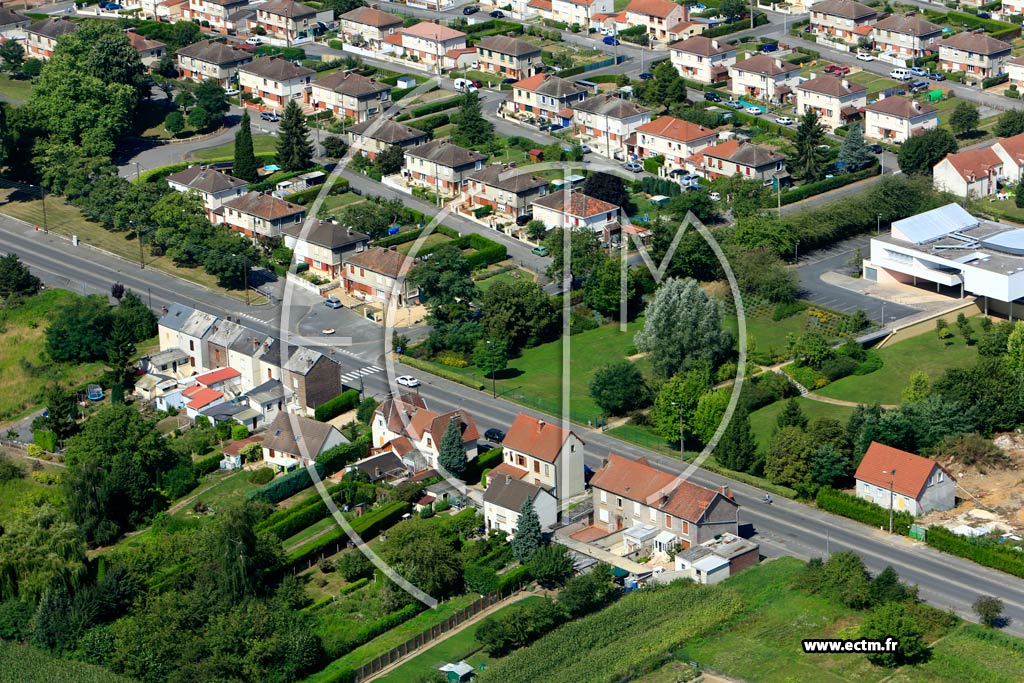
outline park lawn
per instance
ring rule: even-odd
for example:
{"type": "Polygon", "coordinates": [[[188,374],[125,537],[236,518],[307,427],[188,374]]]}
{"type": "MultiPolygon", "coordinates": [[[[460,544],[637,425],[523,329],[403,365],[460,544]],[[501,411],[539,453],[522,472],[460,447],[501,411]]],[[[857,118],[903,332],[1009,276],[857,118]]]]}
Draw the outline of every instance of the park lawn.
{"type": "Polygon", "coordinates": [[[30,80],[15,80],[6,75],[0,76],[0,96],[15,103],[24,103],[28,101],[33,93],[36,86],[35,82],[30,80]]]}
{"type": "MultiPolygon", "coordinates": [[[[948,368],[968,366],[977,359],[976,347],[966,345],[962,337],[956,334],[949,340],[940,340],[934,330],[929,330],[921,334],[882,348],[877,351],[883,362],[883,367],[867,375],[845,377],[817,390],[823,396],[862,403],[899,404],[901,393],[909,382],[910,375],[917,370],[926,372],[932,382],[937,381],[948,368]]],[[[972,322],[976,337],[980,330],[978,323],[981,318],[973,318],[972,322]]]]}
{"type": "Polygon", "coordinates": [[[91,664],[54,656],[34,647],[8,641],[0,640],[0,683],[52,683],[58,681],[62,683],[133,683],[133,679],[117,675],[105,668],[91,664]]]}
{"type": "MultiPolygon", "coordinates": [[[[806,326],[808,315],[806,309],[779,321],[772,320],[772,307],[768,307],[763,311],[747,312],[746,319],[748,353],[759,352],[773,356],[788,355],[788,335],[793,334],[801,334],[806,326]]],[[[723,327],[731,332],[735,340],[738,334],[738,321],[736,315],[728,314],[722,316],[723,327]]]]}
{"type": "MultiPolygon", "coordinates": [[[[606,430],[608,435],[671,457],[679,457],[679,450],[658,434],[650,426],[626,424],[606,430]]],[[[687,454],[692,456],[693,452],[687,454]]]]}
{"type": "MultiPolygon", "coordinates": [[[[783,409],[786,401],[778,401],[749,414],[749,418],[752,432],[757,445],[762,449],[766,448],[775,429],[778,415],[783,409]]],[[[854,411],[854,407],[836,405],[813,400],[798,396],[796,399],[805,416],[812,421],[818,418],[829,418],[838,420],[845,425],[854,411]]]]}
{"type": "Polygon", "coordinates": [[[77,387],[99,377],[104,371],[104,363],[55,363],[41,358],[45,345],[45,328],[60,305],[78,300],[80,295],[61,289],[46,289],[37,295],[26,299],[16,307],[0,309],[0,420],[5,421],[14,418],[39,405],[46,386],[53,382],[59,382],[67,387],[77,387]]]}
{"type": "MultiPolygon", "coordinates": [[[[488,664],[491,658],[487,655],[481,652],[482,646],[476,639],[476,632],[479,624],[475,624],[427,649],[421,653],[377,680],[381,683],[404,683],[417,680],[447,663],[456,663],[465,660],[479,670],[481,663],[488,664]]],[[[541,600],[540,596],[529,596],[515,603],[503,607],[490,615],[496,617],[515,606],[541,600]]]]}
{"type": "MultiPolygon", "coordinates": [[[[222,158],[233,158],[234,150],[234,143],[230,142],[222,145],[196,150],[191,153],[192,157],[198,160],[205,161],[222,158]]],[[[256,155],[265,154],[274,154],[276,150],[277,137],[269,135],[261,135],[257,134],[252,136],[253,140],[254,152],[256,155]]]]}

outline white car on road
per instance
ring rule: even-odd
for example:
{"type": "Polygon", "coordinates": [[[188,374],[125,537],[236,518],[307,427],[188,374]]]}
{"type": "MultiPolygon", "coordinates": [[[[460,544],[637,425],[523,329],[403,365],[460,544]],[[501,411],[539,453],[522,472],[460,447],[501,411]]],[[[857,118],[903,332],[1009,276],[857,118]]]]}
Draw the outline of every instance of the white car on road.
{"type": "Polygon", "coordinates": [[[406,375],[400,376],[395,381],[400,385],[408,387],[415,387],[420,386],[421,382],[413,376],[406,375]]]}
{"type": "Polygon", "coordinates": [[[781,125],[791,125],[793,122],[792,118],[784,116],[780,116],[775,119],[775,122],[781,125]]]}
{"type": "Polygon", "coordinates": [[[857,53],[856,58],[861,61],[870,62],[874,60],[873,56],[867,53],[857,53]]]}

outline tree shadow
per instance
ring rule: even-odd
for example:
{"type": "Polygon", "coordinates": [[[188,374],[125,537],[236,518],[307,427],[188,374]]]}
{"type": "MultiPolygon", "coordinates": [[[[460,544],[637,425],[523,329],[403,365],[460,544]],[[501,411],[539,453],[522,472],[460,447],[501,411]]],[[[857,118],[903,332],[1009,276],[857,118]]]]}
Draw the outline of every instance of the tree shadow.
{"type": "MultiPolygon", "coordinates": [[[[516,368],[506,368],[494,373],[494,379],[501,380],[513,379],[521,376],[525,373],[523,370],[516,368]]],[[[488,375],[485,379],[492,379],[488,375]]]]}

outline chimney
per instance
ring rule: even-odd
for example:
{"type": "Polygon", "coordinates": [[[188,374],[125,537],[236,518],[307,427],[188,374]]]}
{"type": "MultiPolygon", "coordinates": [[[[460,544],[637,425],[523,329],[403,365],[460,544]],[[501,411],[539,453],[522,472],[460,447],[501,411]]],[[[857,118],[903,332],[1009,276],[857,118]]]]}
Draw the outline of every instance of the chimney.
{"type": "Polygon", "coordinates": [[[509,485],[511,482],[511,476],[508,474],[507,473],[505,479],[506,485],[509,485]]]}
{"type": "Polygon", "coordinates": [[[259,347],[259,343],[258,339],[254,338],[251,338],[251,339],[253,346],[253,351],[256,351],[259,347]]]}
{"type": "Polygon", "coordinates": [[[848,79],[844,78],[841,82],[842,86],[844,90],[849,90],[850,88],[850,83],[848,79]]]}
{"type": "Polygon", "coordinates": [[[725,496],[729,498],[733,497],[732,496],[728,485],[722,485],[720,489],[720,492],[725,496]]]}
{"type": "Polygon", "coordinates": [[[539,420],[537,421],[538,431],[542,431],[545,425],[545,421],[543,420],[539,420]]]}
{"type": "Polygon", "coordinates": [[[776,68],[780,69],[784,68],[782,66],[782,60],[777,58],[774,61],[776,68]]]}
{"type": "Polygon", "coordinates": [[[606,467],[608,465],[609,461],[607,457],[604,457],[602,461],[602,468],[606,467]]]}
{"type": "Polygon", "coordinates": [[[720,44],[718,40],[713,40],[711,41],[712,47],[716,50],[720,49],[720,44]]]}
{"type": "Polygon", "coordinates": [[[640,457],[636,459],[636,462],[641,465],[647,466],[649,463],[648,459],[644,456],[640,456],[640,457]]]}
{"type": "Polygon", "coordinates": [[[307,367],[312,367],[313,363],[313,361],[310,357],[310,359],[307,359],[307,367]]]}

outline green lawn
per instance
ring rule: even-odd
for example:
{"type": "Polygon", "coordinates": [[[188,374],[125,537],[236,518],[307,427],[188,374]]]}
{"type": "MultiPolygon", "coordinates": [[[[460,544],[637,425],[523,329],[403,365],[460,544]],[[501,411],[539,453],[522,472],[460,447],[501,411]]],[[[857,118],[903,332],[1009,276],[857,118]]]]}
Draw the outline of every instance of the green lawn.
{"type": "MultiPolygon", "coordinates": [[[[233,157],[234,151],[234,143],[230,142],[218,146],[201,149],[192,152],[191,156],[198,160],[207,161],[215,159],[228,159],[233,157]]],[[[254,153],[258,155],[263,154],[275,154],[277,138],[269,135],[253,135],[253,139],[254,153]]]]}
{"type": "MultiPolygon", "coordinates": [[[[201,481],[196,491],[201,492],[195,499],[215,509],[229,502],[244,500],[246,493],[260,487],[250,483],[247,479],[248,471],[242,470],[229,472],[218,471],[208,475],[201,481]]],[[[175,517],[188,517],[193,515],[192,506],[186,506],[174,514],[175,517]]]]}
{"type": "MultiPolygon", "coordinates": [[[[751,427],[755,440],[760,448],[766,448],[776,425],[776,418],[785,406],[785,401],[778,401],[753,412],[749,416],[751,427]]],[[[853,407],[833,405],[797,396],[796,400],[809,420],[825,417],[838,420],[845,425],[854,411],[853,407]]]]}
{"type": "Polygon", "coordinates": [[[35,85],[34,81],[26,80],[14,80],[6,75],[0,75],[0,96],[16,103],[23,103],[28,101],[34,91],[35,85]]]}
{"type": "Polygon", "coordinates": [[[132,683],[133,679],[117,675],[102,667],[55,656],[33,647],[0,640],[0,683],[101,683],[132,683]]]}
{"type": "MultiPolygon", "coordinates": [[[[511,283],[516,279],[512,274],[523,272],[518,269],[514,270],[511,270],[489,278],[482,280],[476,282],[478,288],[485,293],[493,286],[500,282],[506,282],[511,283]]],[[[524,277],[526,275],[520,275],[520,277],[524,277]]]]}
{"type": "Polygon", "coordinates": [[[331,195],[326,198],[322,204],[319,213],[320,217],[325,217],[339,213],[343,209],[354,204],[364,201],[362,197],[351,192],[346,192],[341,194],[331,195]]]}
{"type": "MultiPolygon", "coordinates": [[[[445,243],[451,241],[452,238],[437,232],[429,234],[418,247],[418,251],[437,246],[445,243]]],[[[417,246],[417,240],[412,240],[396,247],[397,251],[407,256],[416,244],[417,246]]]]}
{"type": "MultiPolygon", "coordinates": [[[[749,310],[745,316],[747,331],[748,354],[756,352],[778,357],[788,355],[788,335],[802,333],[806,326],[808,315],[805,310],[779,321],[774,321],[771,316],[772,308],[768,307],[764,310],[749,310]]],[[[735,315],[724,315],[723,320],[723,327],[731,331],[735,339],[738,333],[738,322],[735,315]]]]}
{"type": "MultiPolygon", "coordinates": [[[[900,402],[900,394],[909,381],[910,375],[917,370],[925,371],[933,381],[939,378],[947,368],[970,365],[977,357],[976,347],[966,345],[962,337],[955,335],[949,340],[940,340],[935,332],[930,330],[911,338],[879,349],[878,353],[884,362],[882,368],[868,375],[846,377],[815,391],[823,396],[865,403],[896,404],[900,402]]],[[[973,318],[972,322],[977,336],[979,318],[973,318]]]]}

